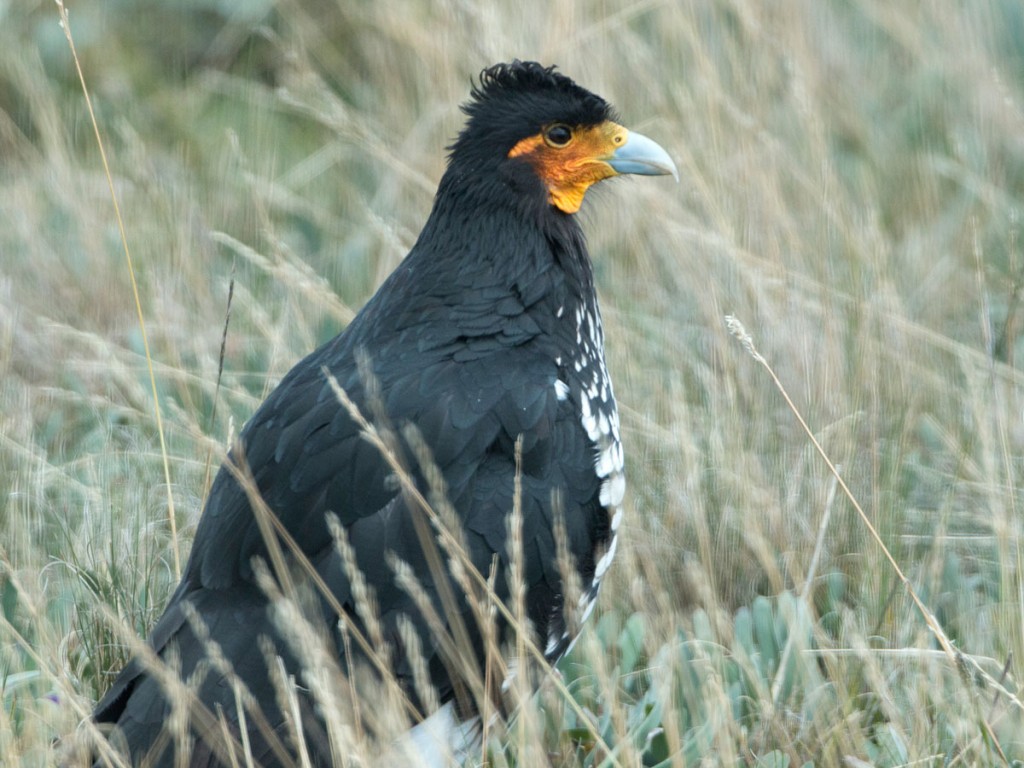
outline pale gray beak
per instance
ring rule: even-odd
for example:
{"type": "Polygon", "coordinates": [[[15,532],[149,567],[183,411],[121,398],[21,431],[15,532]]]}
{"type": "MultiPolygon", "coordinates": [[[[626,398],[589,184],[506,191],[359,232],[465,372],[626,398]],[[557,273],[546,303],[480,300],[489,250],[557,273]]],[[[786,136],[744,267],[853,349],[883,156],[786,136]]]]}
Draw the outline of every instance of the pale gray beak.
{"type": "Polygon", "coordinates": [[[678,183],[679,177],[676,166],[666,151],[658,144],[649,138],[630,130],[626,143],[618,148],[606,162],[619,174],[660,175],[672,175],[678,183]]]}

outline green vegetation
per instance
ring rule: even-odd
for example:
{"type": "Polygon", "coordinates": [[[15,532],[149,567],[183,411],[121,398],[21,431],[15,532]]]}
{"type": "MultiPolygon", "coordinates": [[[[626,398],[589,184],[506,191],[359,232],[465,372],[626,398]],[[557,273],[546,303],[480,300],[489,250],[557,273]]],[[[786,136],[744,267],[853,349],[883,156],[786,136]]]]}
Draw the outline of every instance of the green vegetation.
{"type": "Polygon", "coordinates": [[[550,62],[617,105],[625,123],[655,138],[679,161],[682,183],[613,181],[590,193],[585,210],[623,422],[630,487],[624,538],[595,615],[555,682],[551,676],[491,740],[491,765],[682,766],[976,766],[1024,762],[1024,714],[1019,687],[1024,653],[1024,521],[1017,491],[1024,483],[1021,215],[1024,211],[1024,11],[1018,0],[831,0],[596,3],[524,0],[503,10],[485,4],[300,0],[117,0],[73,4],[70,21],[106,147],[133,259],[162,413],[169,473],[167,477],[130,278],[91,124],[53,3],[0,2],[0,764],[45,765],[58,759],[54,736],[72,733],[160,611],[187,551],[212,474],[241,423],[293,362],[339,330],[407,251],[426,216],[472,74],[512,56],[550,62]],[[937,623],[966,659],[954,665],[768,375],[725,327],[729,313],[742,321],[937,623]]]}

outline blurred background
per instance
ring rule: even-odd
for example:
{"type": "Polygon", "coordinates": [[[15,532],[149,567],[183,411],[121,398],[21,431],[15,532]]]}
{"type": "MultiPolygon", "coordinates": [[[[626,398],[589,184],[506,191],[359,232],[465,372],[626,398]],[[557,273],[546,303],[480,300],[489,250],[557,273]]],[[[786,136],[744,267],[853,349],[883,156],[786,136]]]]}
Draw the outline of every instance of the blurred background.
{"type": "Polygon", "coordinates": [[[623,420],[629,487],[624,544],[580,649],[561,669],[591,721],[583,723],[550,691],[544,694],[546,758],[555,765],[988,765],[1024,760],[1024,724],[1018,686],[1024,654],[1024,537],[1018,489],[1024,480],[1021,212],[1024,205],[1024,6],[1017,0],[846,0],[581,2],[524,0],[507,6],[416,0],[116,0],[70,4],[70,27],[103,139],[132,257],[166,437],[166,476],[138,313],[106,175],[57,7],[50,0],[0,1],[0,757],[28,766],[55,761],[54,736],[70,733],[128,656],[121,630],[145,634],[177,581],[212,474],[238,428],[289,367],[345,325],[410,248],[427,214],[474,75],[493,62],[518,58],[548,62],[616,105],[624,123],[662,143],[679,165],[681,182],[618,179],[590,192],[582,213],[595,262],[611,367],[623,420]],[[728,314],[739,318],[942,629],[972,662],[973,675],[959,675],[765,370],[725,329],[728,314]],[[617,753],[592,749],[597,732],[617,753]]]}

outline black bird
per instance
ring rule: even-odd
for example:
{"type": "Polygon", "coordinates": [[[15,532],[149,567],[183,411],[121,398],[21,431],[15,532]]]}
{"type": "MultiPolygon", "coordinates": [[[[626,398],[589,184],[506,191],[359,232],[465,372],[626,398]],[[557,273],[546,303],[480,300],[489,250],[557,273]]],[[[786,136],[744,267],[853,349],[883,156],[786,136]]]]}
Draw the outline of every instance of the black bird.
{"type": "MultiPolygon", "coordinates": [[[[446,704],[431,737],[474,716],[470,680],[484,678],[484,641],[469,600],[450,574],[448,549],[437,547],[422,506],[337,393],[336,384],[369,421],[385,421],[400,435],[412,424],[432,461],[416,460],[405,437],[391,440],[418,492],[433,499],[438,485],[426,468],[436,466],[471,562],[504,601],[510,595],[510,525],[519,468],[522,569],[526,611],[539,649],[553,662],[571,645],[574,627],[588,615],[615,551],[625,486],[619,419],[604,356],[604,339],[590,259],[576,214],[590,185],[618,174],[677,175],[671,159],[658,144],[617,124],[611,105],[550,67],[518,61],[485,69],[463,108],[469,119],[454,144],[430,215],[413,249],[344,331],[294,366],[248,422],[211,488],[182,580],[148,641],[171,675],[191,683],[196,695],[184,714],[174,714],[160,676],[142,657],[133,660],[94,709],[95,722],[116,725],[111,742],[128,751],[132,765],[231,765],[230,749],[245,750],[261,765],[287,765],[304,749],[314,764],[328,765],[344,746],[329,738],[307,666],[258,574],[268,572],[279,590],[298,582],[302,605],[342,672],[360,662],[370,675],[379,674],[354,636],[373,632],[357,606],[358,590],[328,527],[328,514],[338,519],[374,599],[393,674],[420,716],[429,716],[427,700],[446,704]],[[470,658],[456,659],[396,575],[397,561],[405,562],[448,632],[468,639],[470,658]],[[305,734],[302,745],[293,737],[274,679],[278,671],[294,676],[293,703],[305,734]],[[424,700],[408,650],[409,625],[417,635],[436,698],[424,700]],[[582,597],[567,606],[557,551],[562,540],[579,575],[582,597]],[[274,534],[260,527],[259,509],[268,509],[280,523],[274,534]],[[184,715],[189,728],[165,727],[184,715]],[[220,662],[208,661],[210,647],[219,648],[220,662]],[[339,631],[339,605],[348,631],[339,631]]],[[[498,613],[498,631],[508,633],[507,621],[498,613]]]]}

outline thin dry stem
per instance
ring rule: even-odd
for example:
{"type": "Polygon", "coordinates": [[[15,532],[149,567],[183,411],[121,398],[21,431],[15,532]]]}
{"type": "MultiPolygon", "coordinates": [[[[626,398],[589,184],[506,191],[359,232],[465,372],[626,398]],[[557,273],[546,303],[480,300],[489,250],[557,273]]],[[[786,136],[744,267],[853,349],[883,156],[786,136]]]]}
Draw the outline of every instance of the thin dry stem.
{"type": "MultiPolygon", "coordinates": [[[[771,366],[755,347],[752,338],[746,331],[741,322],[733,316],[726,316],[726,323],[730,333],[738,338],[750,355],[765,368],[792,413],[852,505],[871,536],[878,546],[950,662],[958,671],[967,666],[988,686],[1003,695],[1019,709],[1024,711],[1024,705],[1017,696],[1008,690],[954,646],[934,614],[925,605],[893,556],[870,519],[809,427],[771,366]]],[[[986,722],[994,744],[998,747],[998,742],[986,722]]]]}
{"type": "Polygon", "coordinates": [[[167,516],[171,534],[171,542],[176,578],[181,579],[181,560],[179,550],[176,519],[169,460],[157,387],[140,295],[130,250],[128,244],[127,234],[105,148],[93,107],[91,98],[76,50],[66,9],[62,0],[56,0],[61,24],[73,59],[93,130],[108,186],[132,288],[138,323],[148,369],[156,428],[158,433],[163,463],[167,502],[167,516]]]}

